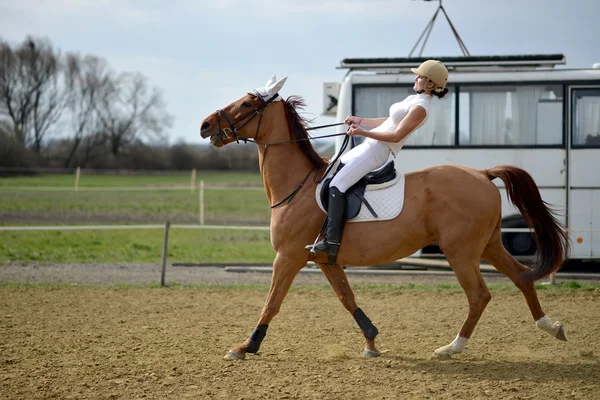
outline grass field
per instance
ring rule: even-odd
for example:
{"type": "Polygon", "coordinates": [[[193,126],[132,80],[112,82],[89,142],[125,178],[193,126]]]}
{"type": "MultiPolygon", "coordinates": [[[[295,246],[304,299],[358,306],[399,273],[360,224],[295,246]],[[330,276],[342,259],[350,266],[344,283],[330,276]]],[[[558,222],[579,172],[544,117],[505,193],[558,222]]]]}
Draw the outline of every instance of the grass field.
{"type": "MultiPolygon", "coordinates": [[[[124,189],[119,191],[77,192],[45,191],[0,191],[0,225],[38,224],[109,223],[161,223],[168,221],[182,223],[199,223],[199,191],[179,190],[155,190],[139,191],[124,189]]],[[[237,224],[268,225],[270,216],[269,206],[265,193],[261,190],[207,189],[204,193],[204,208],[205,224],[237,224]]]]}
{"type": "MultiPolygon", "coordinates": [[[[126,187],[177,186],[191,186],[191,172],[146,174],[142,171],[138,174],[86,174],[83,169],[79,181],[79,188],[126,187]]],[[[50,187],[73,188],[75,184],[75,174],[45,174],[34,176],[4,177],[0,178],[0,191],[19,187],[50,187]]],[[[196,183],[202,180],[208,185],[263,186],[260,173],[232,172],[198,171],[196,175],[196,183]]]]}
{"type": "MultiPolygon", "coordinates": [[[[80,183],[80,191],[69,190],[73,184],[73,176],[53,175],[34,177],[0,178],[0,225],[18,224],[131,223],[162,223],[168,220],[177,223],[199,223],[200,196],[198,190],[170,190],[179,187],[190,187],[190,176],[182,174],[168,175],[138,175],[86,176],[80,183]],[[60,187],[66,190],[55,190],[60,187]]],[[[260,174],[238,173],[198,173],[197,179],[204,179],[207,184],[204,193],[204,215],[206,224],[238,224],[267,225],[270,217],[270,211],[264,190],[260,189],[260,174]],[[231,186],[227,189],[211,188],[210,186],[231,186]]]]}
{"type": "MultiPolygon", "coordinates": [[[[172,223],[199,224],[199,190],[170,190],[179,186],[190,186],[190,173],[164,175],[82,175],[79,192],[72,191],[74,175],[51,175],[11,178],[0,178],[0,261],[97,262],[158,262],[162,256],[163,230],[75,231],[42,231],[10,232],[1,230],[2,225],[163,224],[168,220],[172,223]],[[122,188],[117,190],[102,190],[102,188],[122,188]]],[[[222,173],[201,171],[196,175],[197,181],[204,180],[207,187],[204,193],[204,216],[206,224],[221,225],[251,225],[268,226],[270,219],[270,208],[263,189],[248,189],[262,185],[259,173],[222,173]],[[210,189],[210,185],[230,187],[210,189]]],[[[169,241],[169,261],[212,262],[271,262],[274,256],[268,232],[223,230],[213,231],[172,229],[169,241]]]]}
{"type": "MultiPolygon", "coordinates": [[[[160,229],[142,230],[52,231],[0,231],[0,263],[25,261],[72,263],[161,262],[164,231],[160,229]]],[[[275,255],[270,243],[268,231],[200,230],[186,230],[170,229],[168,255],[169,262],[230,262],[271,263],[275,255]]]]}

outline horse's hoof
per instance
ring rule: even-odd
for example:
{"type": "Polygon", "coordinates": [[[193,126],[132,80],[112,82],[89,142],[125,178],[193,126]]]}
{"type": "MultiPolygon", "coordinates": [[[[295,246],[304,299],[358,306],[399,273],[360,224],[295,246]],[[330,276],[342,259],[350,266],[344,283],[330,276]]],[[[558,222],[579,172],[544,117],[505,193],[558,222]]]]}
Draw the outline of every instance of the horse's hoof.
{"type": "Polygon", "coordinates": [[[563,341],[567,341],[567,339],[565,333],[563,324],[557,321],[554,325],[554,326],[556,330],[555,337],[559,340],[563,341]]]}
{"type": "Polygon", "coordinates": [[[245,355],[231,351],[229,351],[224,357],[224,359],[229,360],[243,360],[245,357],[245,355]]]}
{"type": "Polygon", "coordinates": [[[452,344],[448,344],[450,345],[443,346],[434,350],[434,354],[433,354],[432,358],[440,360],[447,360],[451,358],[453,354],[458,353],[458,352],[454,350],[452,344]]]}
{"type": "Polygon", "coordinates": [[[365,358],[375,358],[380,356],[381,354],[380,352],[376,350],[374,351],[366,349],[364,349],[362,353],[362,356],[365,358]]]}

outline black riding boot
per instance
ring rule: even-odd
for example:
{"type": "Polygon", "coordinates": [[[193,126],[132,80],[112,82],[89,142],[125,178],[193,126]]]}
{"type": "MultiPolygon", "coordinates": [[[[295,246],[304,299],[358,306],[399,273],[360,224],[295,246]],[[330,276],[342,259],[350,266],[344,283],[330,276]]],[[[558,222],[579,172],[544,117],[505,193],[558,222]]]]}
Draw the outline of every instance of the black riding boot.
{"type": "Polygon", "coordinates": [[[327,227],[324,239],[313,245],[311,251],[315,253],[323,252],[328,254],[329,256],[328,262],[332,264],[336,263],[337,254],[341,243],[341,239],[345,222],[344,220],[345,206],[345,194],[341,192],[335,187],[329,189],[327,227]]]}

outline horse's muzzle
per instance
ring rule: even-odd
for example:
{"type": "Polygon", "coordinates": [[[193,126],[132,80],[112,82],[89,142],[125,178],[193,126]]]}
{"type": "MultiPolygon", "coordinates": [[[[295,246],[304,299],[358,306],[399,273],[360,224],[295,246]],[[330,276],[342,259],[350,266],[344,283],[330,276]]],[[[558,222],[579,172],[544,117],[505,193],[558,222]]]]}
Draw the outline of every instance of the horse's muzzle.
{"type": "Polygon", "coordinates": [[[217,133],[211,133],[210,131],[212,127],[210,123],[208,121],[204,121],[201,126],[200,130],[200,134],[202,138],[207,138],[215,134],[217,133]]]}

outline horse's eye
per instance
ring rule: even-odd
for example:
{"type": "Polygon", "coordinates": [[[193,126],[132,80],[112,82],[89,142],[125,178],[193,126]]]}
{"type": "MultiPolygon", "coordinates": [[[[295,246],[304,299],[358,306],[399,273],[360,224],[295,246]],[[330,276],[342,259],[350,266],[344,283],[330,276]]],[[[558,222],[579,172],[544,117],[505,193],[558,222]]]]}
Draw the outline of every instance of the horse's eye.
{"type": "Polygon", "coordinates": [[[245,101],[240,105],[243,107],[249,107],[247,108],[251,107],[251,103],[247,101],[245,101]]]}

